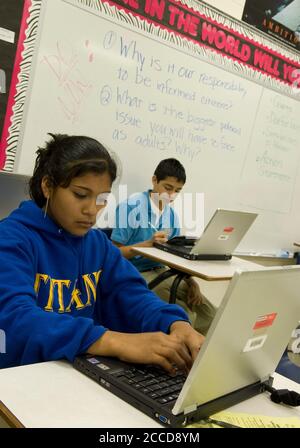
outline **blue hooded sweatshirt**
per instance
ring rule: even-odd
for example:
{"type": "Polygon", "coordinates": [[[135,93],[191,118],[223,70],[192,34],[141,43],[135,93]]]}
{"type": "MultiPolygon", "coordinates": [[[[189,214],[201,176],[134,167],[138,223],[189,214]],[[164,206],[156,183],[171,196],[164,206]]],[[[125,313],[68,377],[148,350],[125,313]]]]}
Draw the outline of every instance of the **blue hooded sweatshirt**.
{"type": "Polygon", "coordinates": [[[0,354],[0,368],[65,358],[72,362],[77,354],[84,353],[107,329],[129,333],[151,332],[160,331],[167,333],[171,324],[175,321],[189,319],[180,306],[166,304],[148,289],[146,283],[132,264],[122,257],[120,250],[109,241],[103,232],[93,229],[82,237],[74,236],[60,228],[32,201],[25,201],[5,219],[0,222],[0,327],[2,338],[0,354]]]}

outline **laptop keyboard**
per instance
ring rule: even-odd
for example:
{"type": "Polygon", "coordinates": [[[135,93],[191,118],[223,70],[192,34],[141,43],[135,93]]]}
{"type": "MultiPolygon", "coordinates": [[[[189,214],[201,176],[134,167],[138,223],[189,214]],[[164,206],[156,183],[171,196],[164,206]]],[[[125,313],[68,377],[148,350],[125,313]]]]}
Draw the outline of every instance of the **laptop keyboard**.
{"type": "Polygon", "coordinates": [[[154,367],[139,367],[138,368],[132,367],[131,368],[113,373],[113,376],[118,377],[119,380],[136,390],[161,404],[166,404],[177,399],[187,377],[182,372],[178,371],[175,376],[171,376],[161,369],[154,367]]]}

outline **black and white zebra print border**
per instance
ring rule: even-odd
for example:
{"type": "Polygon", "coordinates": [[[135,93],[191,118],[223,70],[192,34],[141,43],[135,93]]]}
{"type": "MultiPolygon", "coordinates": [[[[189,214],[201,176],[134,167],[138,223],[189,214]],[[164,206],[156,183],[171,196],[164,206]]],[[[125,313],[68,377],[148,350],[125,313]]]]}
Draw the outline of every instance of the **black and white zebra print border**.
{"type": "Polygon", "coordinates": [[[16,93],[14,99],[14,104],[12,110],[11,124],[8,131],[8,135],[6,151],[6,160],[2,171],[9,172],[13,172],[16,156],[17,146],[19,141],[22,123],[24,115],[24,108],[26,96],[28,93],[29,82],[32,63],[35,46],[39,20],[42,0],[32,0],[32,3],[29,9],[29,16],[27,22],[26,37],[23,44],[22,60],[20,66],[20,71],[18,77],[18,83],[16,87],[16,93]]]}

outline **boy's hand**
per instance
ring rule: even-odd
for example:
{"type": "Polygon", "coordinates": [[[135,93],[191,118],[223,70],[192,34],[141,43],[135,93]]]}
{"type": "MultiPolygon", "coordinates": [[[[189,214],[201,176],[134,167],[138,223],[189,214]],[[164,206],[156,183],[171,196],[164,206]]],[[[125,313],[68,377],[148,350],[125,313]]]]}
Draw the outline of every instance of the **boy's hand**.
{"type": "Polygon", "coordinates": [[[153,242],[165,243],[168,239],[168,237],[167,232],[162,230],[163,231],[159,231],[155,232],[153,236],[151,241],[153,246],[153,242]]]}

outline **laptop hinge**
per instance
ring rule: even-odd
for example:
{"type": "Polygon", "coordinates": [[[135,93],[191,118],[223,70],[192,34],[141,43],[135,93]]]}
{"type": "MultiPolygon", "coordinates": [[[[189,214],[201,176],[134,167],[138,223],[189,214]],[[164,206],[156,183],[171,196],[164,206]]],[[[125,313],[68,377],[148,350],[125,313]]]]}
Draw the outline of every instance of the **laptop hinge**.
{"type": "Polygon", "coordinates": [[[184,413],[185,415],[190,413],[196,410],[197,408],[197,404],[193,404],[185,408],[184,409],[184,413]]]}

